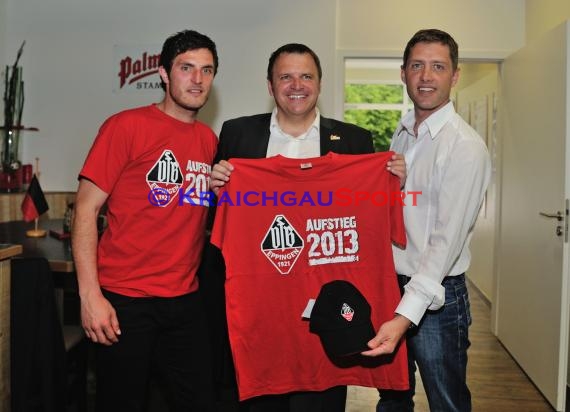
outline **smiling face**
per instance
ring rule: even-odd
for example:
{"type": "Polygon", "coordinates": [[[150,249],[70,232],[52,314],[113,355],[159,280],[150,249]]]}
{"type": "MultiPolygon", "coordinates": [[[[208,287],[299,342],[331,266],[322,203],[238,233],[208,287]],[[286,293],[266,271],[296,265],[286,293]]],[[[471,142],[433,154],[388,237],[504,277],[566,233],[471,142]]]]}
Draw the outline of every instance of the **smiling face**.
{"type": "Polygon", "coordinates": [[[159,69],[159,73],[166,86],[165,101],[164,99],[165,106],[171,110],[197,112],[206,103],[214,77],[214,61],[212,53],[207,48],[199,48],[201,49],[190,50],[176,56],[173,61],[171,69],[169,74],[162,66],[159,69]]]}
{"type": "Polygon", "coordinates": [[[277,57],[273,68],[272,77],[268,84],[269,94],[274,97],[278,112],[278,117],[280,121],[313,121],[316,112],[315,110],[320,91],[320,81],[317,66],[310,54],[306,53],[283,53],[277,57]]]}
{"type": "Polygon", "coordinates": [[[456,84],[459,77],[459,69],[454,70],[448,46],[435,42],[419,42],[411,49],[406,66],[402,68],[401,73],[402,81],[406,84],[408,95],[413,102],[416,116],[416,124],[418,125],[430,115],[449,102],[451,89],[456,84]]]}

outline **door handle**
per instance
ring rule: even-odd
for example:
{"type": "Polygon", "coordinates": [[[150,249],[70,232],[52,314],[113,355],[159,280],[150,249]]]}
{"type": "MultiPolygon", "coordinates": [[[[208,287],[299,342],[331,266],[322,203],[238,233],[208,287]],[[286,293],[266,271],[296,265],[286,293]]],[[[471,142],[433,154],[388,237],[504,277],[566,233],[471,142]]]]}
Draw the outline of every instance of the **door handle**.
{"type": "Polygon", "coordinates": [[[558,221],[562,221],[563,219],[563,215],[561,211],[559,211],[555,213],[557,214],[543,212],[539,212],[539,215],[549,218],[554,218],[558,220],[558,221]]]}

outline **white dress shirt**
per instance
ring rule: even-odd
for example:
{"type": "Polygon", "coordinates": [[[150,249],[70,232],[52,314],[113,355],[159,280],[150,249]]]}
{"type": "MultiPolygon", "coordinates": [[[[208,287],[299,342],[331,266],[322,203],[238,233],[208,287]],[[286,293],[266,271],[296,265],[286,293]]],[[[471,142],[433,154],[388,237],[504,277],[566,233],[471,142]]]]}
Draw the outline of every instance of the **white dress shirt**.
{"type": "Polygon", "coordinates": [[[270,157],[276,155],[281,155],[290,158],[302,159],[303,158],[317,157],[321,155],[320,150],[320,112],[316,108],[316,113],[315,120],[305,133],[297,137],[293,137],[282,130],[277,121],[277,108],[274,108],[270,122],[270,135],[266,157],[270,157]]]}
{"type": "Polygon", "coordinates": [[[412,277],[405,288],[405,293],[396,311],[418,325],[426,310],[438,310],[445,302],[445,290],[441,283],[446,276],[455,276],[463,273],[468,269],[470,262],[469,242],[491,175],[491,163],[487,148],[480,136],[455,111],[450,102],[422,122],[418,128],[418,137],[414,135],[415,114],[413,110],[403,117],[394,134],[391,147],[395,152],[404,154],[407,166],[406,191],[422,191],[417,197],[417,205],[413,206],[408,198],[404,210],[404,221],[406,226],[407,246],[404,250],[393,246],[396,272],[412,277]]]}

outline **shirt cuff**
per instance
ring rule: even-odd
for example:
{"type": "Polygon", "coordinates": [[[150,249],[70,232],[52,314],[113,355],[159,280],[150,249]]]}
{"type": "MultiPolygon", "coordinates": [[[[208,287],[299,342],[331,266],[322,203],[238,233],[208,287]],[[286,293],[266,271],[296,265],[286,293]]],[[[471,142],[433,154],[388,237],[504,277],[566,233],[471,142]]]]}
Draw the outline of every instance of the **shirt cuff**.
{"type": "Polygon", "coordinates": [[[429,305],[422,298],[422,297],[406,291],[403,296],[395,312],[405,317],[410,320],[413,324],[417,326],[420,322],[426,311],[429,305]]]}

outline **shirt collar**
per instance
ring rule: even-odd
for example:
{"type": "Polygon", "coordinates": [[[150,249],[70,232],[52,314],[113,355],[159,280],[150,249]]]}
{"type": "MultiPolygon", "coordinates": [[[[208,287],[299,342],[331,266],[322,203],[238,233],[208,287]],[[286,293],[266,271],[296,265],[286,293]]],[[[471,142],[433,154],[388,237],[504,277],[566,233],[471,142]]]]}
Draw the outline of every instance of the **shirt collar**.
{"type": "MultiPolygon", "coordinates": [[[[418,126],[418,131],[424,124],[427,128],[432,139],[434,139],[443,127],[452,117],[455,113],[453,102],[449,101],[448,103],[429,116],[418,126]]],[[[402,119],[400,128],[398,131],[398,135],[405,129],[409,134],[414,135],[415,115],[414,110],[410,110],[402,119]]]]}
{"type": "MultiPolygon", "coordinates": [[[[282,130],[278,123],[277,118],[277,107],[275,107],[272,112],[270,122],[270,132],[277,132],[282,135],[288,136],[288,134],[282,131],[282,130]]],[[[320,129],[320,112],[318,108],[315,108],[315,112],[316,114],[315,119],[311,125],[303,135],[305,137],[310,134],[311,129],[315,130],[317,136],[319,135],[320,129]]]]}

